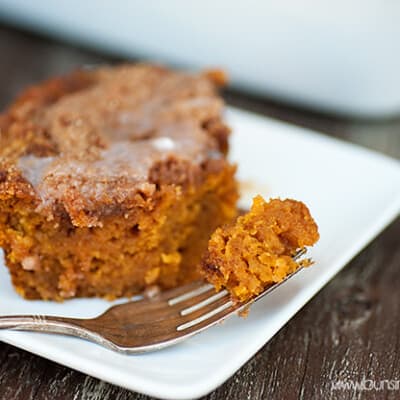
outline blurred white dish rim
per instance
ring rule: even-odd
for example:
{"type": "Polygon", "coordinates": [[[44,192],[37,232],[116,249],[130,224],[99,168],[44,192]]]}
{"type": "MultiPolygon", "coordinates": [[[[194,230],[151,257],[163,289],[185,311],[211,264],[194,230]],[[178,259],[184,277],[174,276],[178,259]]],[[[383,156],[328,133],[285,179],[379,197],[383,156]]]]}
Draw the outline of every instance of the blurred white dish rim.
{"type": "Polygon", "coordinates": [[[328,3],[315,0],[288,1],[230,0],[204,0],[196,2],[181,0],[151,2],[119,0],[97,2],[76,0],[61,1],[43,0],[0,0],[0,19],[41,32],[122,56],[144,58],[194,68],[219,66],[227,69],[235,86],[284,101],[330,112],[371,117],[381,117],[400,114],[400,53],[397,48],[400,35],[400,1],[340,0],[328,3]]]}
{"type": "MultiPolygon", "coordinates": [[[[293,126],[231,108],[227,114],[234,131],[232,138],[232,158],[239,163],[239,179],[254,183],[254,191],[243,195],[241,204],[248,207],[252,196],[259,192],[266,197],[278,196],[295,198],[303,201],[308,205],[320,228],[321,240],[310,253],[317,264],[301,272],[269,296],[253,306],[247,319],[235,317],[177,346],[157,352],[133,356],[117,354],[91,343],[72,338],[35,333],[0,331],[0,340],[114,384],[139,392],[166,399],[181,399],[198,398],[212,391],[231,376],[266,343],[270,340],[275,333],[369,242],[400,213],[400,163],[379,154],[293,126]]],[[[2,266],[0,276],[0,315],[19,314],[53,314],[78,317],[95,316],[111,304],[98,299],[78,299],[59,304],[48,302],[23,300],[12,289],[6,269],[2,266]]]]}

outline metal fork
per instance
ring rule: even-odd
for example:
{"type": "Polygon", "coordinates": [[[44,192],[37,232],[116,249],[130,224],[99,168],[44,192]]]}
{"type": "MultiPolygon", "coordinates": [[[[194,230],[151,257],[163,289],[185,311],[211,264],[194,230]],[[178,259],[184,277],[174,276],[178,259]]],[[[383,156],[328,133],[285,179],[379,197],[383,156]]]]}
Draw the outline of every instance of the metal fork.
{"type": "MultiPolygon", "coordinates": [[[[63,334],[90,340],[112,350],[127,354],[146,352],[157,350],[180,342],[224,320],[230,316],[243,310],[251,304],[271,292],[296,274],[301,267],[282,281],[267,288],[255,298],[245,303],[237,303],[231,300],[229,293],[225,290],[216,293],[213,286],[202,281],[187,285],[161,293],[153,298],[146,298],[113,306],[97,317],[90,319],[69,318],[54,316],[31,315],[9,316],[0,317],[0,329],[8,329],[63,334]]],[[[304,248],[293,255],[296,260],[306,253],[304,248]]]]}

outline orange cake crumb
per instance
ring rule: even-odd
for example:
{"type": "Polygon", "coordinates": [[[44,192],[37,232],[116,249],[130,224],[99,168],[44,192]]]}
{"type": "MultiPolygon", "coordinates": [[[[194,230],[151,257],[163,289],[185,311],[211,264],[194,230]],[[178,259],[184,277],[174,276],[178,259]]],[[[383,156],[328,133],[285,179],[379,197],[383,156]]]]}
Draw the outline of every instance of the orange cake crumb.
{"type": "Polygon", "coordinates": [[[267,202],[260,196],[256,196],[250,211],[244,215],[237,218],[236,222],[217,229],[212,235],[208,245],[208,250],[202,261],[202,271],[207,280],[219,290],[225,288],[229,291],[233,299],[240,302],[245,302],[258,295],[267,287],[282,280],[289,274],[299,268],[300,264],[292,258],[297,249],[313,245],[319,238],[318,228],[306,206],[299,201],[274,199],[267,202]]]}

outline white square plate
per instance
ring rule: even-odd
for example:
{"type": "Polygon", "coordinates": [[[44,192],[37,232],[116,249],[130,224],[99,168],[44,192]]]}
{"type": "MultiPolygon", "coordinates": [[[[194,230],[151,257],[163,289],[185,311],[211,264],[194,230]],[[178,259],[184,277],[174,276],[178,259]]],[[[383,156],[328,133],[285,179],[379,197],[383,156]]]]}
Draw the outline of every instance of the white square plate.
{"type": "MultiPolygon", "coordinates": [[[[279,329],[400,212],[400,163],[387,157],[286,124],[230,108],[228,119],[235,130],[232,136],[232,158],[239,163],[239,179],[252,183],[252,193],[244,193],[242,205],[249,206],[251,195],[260,193],[267,197],[275,196],[299,198],[308,205],[320,228],[321,240],[311,253],[317,265],[300,273],[280,288],[253,306],[247,319],[235,317],[177,346],[153,353],[131,356],[117,354],[91,343],[76,339],[37,333],[1,331],[0,339],[11,344],[117,385],[161,398],[178,399],[197,398],[213,390],[225,381],[276,333],[279,329]]],[[[0,315],[32,313],[82,317],[96,316],[111,304],[97,299],[70,300],[62,304],[38,301],[26,301],[15,295],[5,270],[2,266],[0,276],[0,315]]]]}

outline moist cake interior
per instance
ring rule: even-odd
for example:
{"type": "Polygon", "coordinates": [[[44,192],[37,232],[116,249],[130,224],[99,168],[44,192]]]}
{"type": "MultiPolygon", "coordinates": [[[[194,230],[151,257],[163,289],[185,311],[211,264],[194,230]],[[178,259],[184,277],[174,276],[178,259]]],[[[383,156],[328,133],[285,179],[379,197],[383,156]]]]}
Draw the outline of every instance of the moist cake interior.
{"type": "Polygon", "coordinates": [[[216,92],[223,76],[218,73],[189,74],[151,65],[124,65],[81,71],[34,86],[21,95],[0,118],[0,241],[15,288],[23,297],[59,300],[82,296],[100,296],[110,298],[133,295],[152,285],[168,288],[199,278],[198,264],[212,230],[236,216],[237,187],[234,167],[227,159],[229,129],[223,121],[223,102],[216,92]]]}

